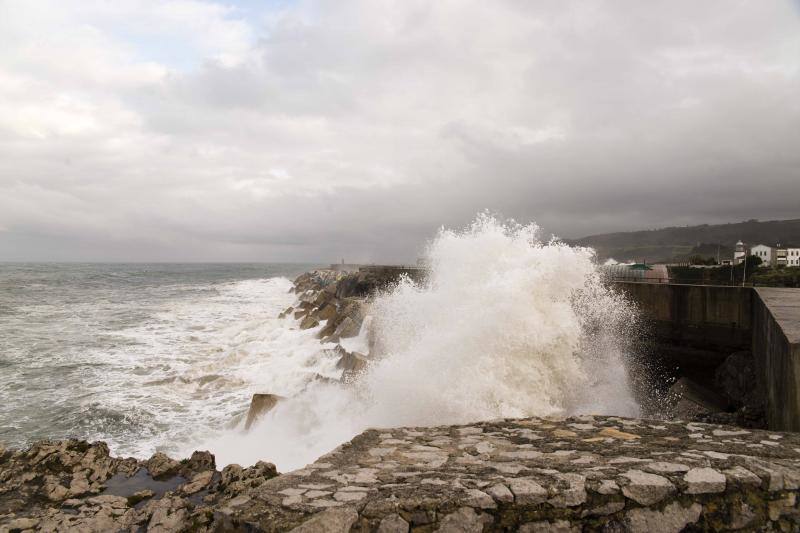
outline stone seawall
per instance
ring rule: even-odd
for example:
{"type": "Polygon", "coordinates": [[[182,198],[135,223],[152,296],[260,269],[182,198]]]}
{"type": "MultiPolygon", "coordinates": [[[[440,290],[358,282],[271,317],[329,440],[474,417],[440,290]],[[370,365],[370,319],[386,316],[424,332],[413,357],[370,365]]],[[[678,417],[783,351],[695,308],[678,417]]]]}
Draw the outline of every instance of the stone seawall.
{"type": "MultiPolygon", "coordinates": [[[[665,358],[707,379],[704,385],[712,388],[719,384],[711,383],[715,373],[733,353],[747,353],[756,369],[759,401],[763,402],[768,426],[774,430],[800,431],[800,289],[787,289],[619,282],[614,284],[626,293],[649,321],[651,332],[658,344],[657,356],[665,358]]],[[[751,371],[747,365],[742,371],[751,371]]]]}
{"type": "Polygon", "coordinates": [[[0,451],[0,531],[172,531],[361,532],[561,532],[796,531],[800,528],[800,435],[749,430],[706,424],[588,416],[556,420],[535,418],[491,421],[457,426],[368,430],[305,468],[276,477],[274,467],[264,462],[245,470],[233,464],[218,472],[211,455],[201,451],[180,463],[158,454],[148,461],[110,458],[106,445],[72,441],[37,444],[25,452],[0,451]]]}

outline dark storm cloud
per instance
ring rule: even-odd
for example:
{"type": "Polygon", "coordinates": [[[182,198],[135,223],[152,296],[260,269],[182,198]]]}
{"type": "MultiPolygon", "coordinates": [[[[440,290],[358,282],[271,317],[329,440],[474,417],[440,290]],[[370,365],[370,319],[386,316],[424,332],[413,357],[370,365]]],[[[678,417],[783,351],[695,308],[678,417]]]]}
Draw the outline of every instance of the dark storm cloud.
{"type": "Polygon", "coordinates": [[[173,260],[413,260],[439,225],[462,226],[484,208],[521,221],[535,220],[547,230],[569,238],[603,231],[683,224],[800,216],[800,154],[797,145],[800,117],[800,20],[796,6],[788,2],[517,2],[377,2],[365,0],[298,2],[244,21],[241,11],[207,1],[127,1],[112,4],[87,2],[71,9],[61,2],[5,2],[0,13],[0,259],[173,260]],[[190,55],[178,61],[129,35],[140,33],[190,55]]]}

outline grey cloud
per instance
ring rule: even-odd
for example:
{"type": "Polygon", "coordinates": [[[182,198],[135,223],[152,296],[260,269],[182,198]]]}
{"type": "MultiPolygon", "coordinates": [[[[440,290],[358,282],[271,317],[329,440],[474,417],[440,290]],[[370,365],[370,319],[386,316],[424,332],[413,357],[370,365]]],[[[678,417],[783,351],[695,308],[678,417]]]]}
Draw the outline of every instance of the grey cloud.
{"type": "MultiPolygon", "coordinates": [[[[115,83],[80,84],[80,72],[67,79],[46,64],[28,68],[26,56],[0,56],[0,93],[9,104],[0,107],[0,259],[221,260],[412,261],[440,225],[462,226],[484,208],[521,221],[535,220],[547,230],[569,238],[604,231],[758,218],[797,217],[800,194],[800,155],[796,147],[800,121],[800,10],[789,2],[626,2],[603,4],[504,1],[451,4],[410,1],[389,5],[360,0],[298,3],[263,27],[250,20],[251,33],[262,35],[238,60],[224,63],[209,59],[195,69],[181,72],[164,65],[161,77],[135,63],[109,64],[95,58],[82,76],[98,71],[115,73],[115,83]]],[[[25,32],[16,27],[13,39],[25,40],[25,32]]]]}

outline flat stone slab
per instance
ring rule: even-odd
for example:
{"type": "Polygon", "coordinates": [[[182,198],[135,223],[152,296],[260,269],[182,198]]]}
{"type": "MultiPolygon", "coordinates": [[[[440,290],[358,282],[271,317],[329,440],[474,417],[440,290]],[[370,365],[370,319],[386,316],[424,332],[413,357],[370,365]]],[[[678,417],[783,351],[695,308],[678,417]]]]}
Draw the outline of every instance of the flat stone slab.
{"type": "Polygon", "coordinates": [[[749,531],[800,531],[800,434],[750,430],[709,424],[586,416],[556,420],[535,418],[491,421],[459,426],[369,430],[302,469],[276,476],[273,466],[265,462],[246,469],[232,464],[217,473],[212,455],[196,451],[190,460],[178,463],[157,453],[149,462],[109,457],[106,445],[72,441],[38,443],[26,451],[0,451],[0,532],[30,529],[98,531],[194,531],[399,532],[562,531],[655,532],[744,530],[749,531]],[[164,472],[165,482],[150,480],[145,471],[164,472]]]}
{"type": "Polygon", "coordinates": [[[321,525],[328,516],[337,526],[329,531],[435,531],[575,531],[586,530],[635,531],[679,531],[690,524],[700,529],[720,530],[730,528],[797,530],[800,525],[797,494],[800,484],[800,435],[750,430],[699,423],[652,421],[590,416],[557,420],[539,419],[503,420],[460,426],[369,430],[311,465],[273,479],[248,493],[249,501],[231,511],[232,520],[268,531],[286,530],[311,518],[321,525]]]}
{"type": "Polygon", "coordinates": [[[756,291],[776,321],[780,326],[787,338],[790,344],[800,344],[800,289],[792,288],[779,288],[757,287],[756,291]]]}

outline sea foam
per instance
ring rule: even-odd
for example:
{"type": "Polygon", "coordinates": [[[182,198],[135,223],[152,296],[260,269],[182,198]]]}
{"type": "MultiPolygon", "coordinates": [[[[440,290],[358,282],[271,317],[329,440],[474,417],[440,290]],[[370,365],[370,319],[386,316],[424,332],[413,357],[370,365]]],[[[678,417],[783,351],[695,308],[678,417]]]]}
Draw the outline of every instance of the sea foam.
{"type": "MultiPolygon", "coordinates": [[[[504,417],[557,416],[584,413],[636,416],[640,412],[630,385],[626,362],[635,314],[626,301],[603,284],[591,249],[570,247],[556,240],[541,241],[538,226],[503,223],[484,213],[462,232],[442,229],[428,247],[426,260],[431,272],[421,287],[406,279],[374,300],[369,321],[379,342],[367,370],[358,380],[347,385],[316,382],[281,403],[247,434],[237,429],[205,443],[223,464],[234,462],[245,465],[260,460],[272,461],[283,471],[301,467],[369,427],[452,424],[504,417]]],[[[363,343],[363,337],[350,342],[363,343]]]]}

